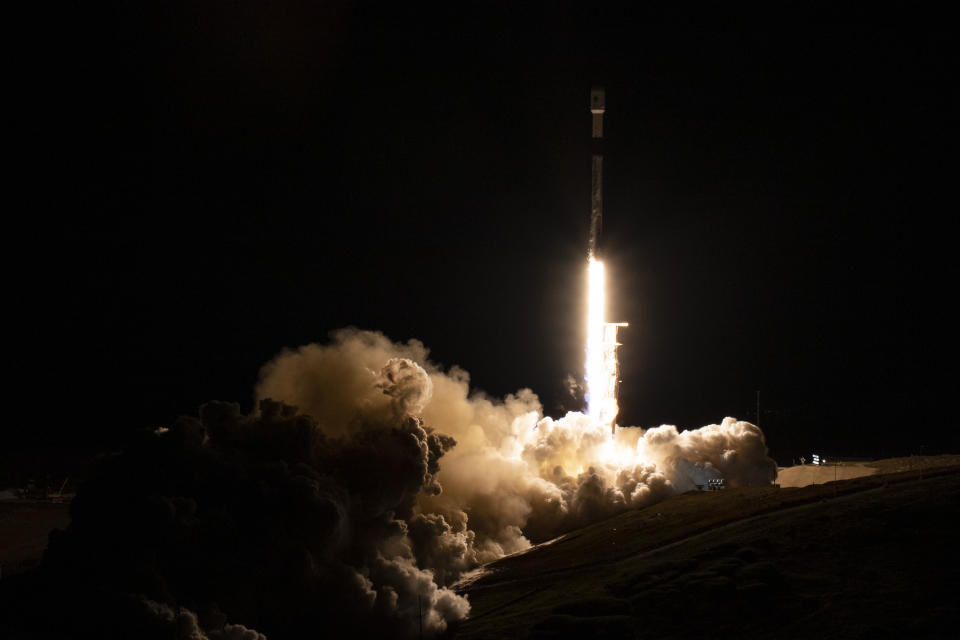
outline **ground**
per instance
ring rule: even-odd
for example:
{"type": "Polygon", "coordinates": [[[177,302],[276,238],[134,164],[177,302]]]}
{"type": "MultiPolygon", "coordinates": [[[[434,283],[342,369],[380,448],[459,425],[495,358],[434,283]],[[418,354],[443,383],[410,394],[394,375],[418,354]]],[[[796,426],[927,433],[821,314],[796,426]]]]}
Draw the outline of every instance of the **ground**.
{"type": "MultiPolygon", "coordinates": [[[[471,617],[451,634],[458,638],[633,638],[712,637],[940,638],[953,636],[960,621],[960,607],[953,588],[960,578],[960,560],[953,523],[960,521],[960,456],[939,456],[781,470],[779,486],[685,493],[644,509],[632,510],[488,566],[458,588],[472,603],[471,617]],[[859,476],[833,482],[833,476],[859,476]]],[[[29,570],[40,562],[50,530],[67,526],[69,505],[44,502],[0,502],[0,562],[4,577],[29,570]]]]}
{"type": "Polygon", "coordinates": [[[487,574],[460,588],[472,601],[472,617],[458,630],[457,638],[530,637],[534,638],[601,637],[636,638],[705,637],[950,637],[960,620],[960,611],[953,588],[960,573],[960,564],[952,522],[960,521],[960,458],[954,456],[888,475],[885,470],[903,468],[905,459],[878,464],[875,475],[801,488],[756,488],[687,494],[586,527],[522,555],[506,558],[486,568],[487,574]]]}
{"type": "Polygon", "coordinates": [[[798,465],[779,469],[777,483],[782,487],[801,487],[813,484],[822,484],[832,481],[849,479],[879,473],[891,473],[903,471],[918,471],[949,465],[960,464],[960,456],[941,455],[939,456],[914,456],[861,462],[829,461],[827,465],[818,466],[810,464],[798,465]]]}
{"type": "Polygon", "coordinates": [[[2,501],[0,505],[0,572],[0,578],[28,570],[38,565],[45,549],[50,531],[56,528],[65,529],[69,522],[69,504],[44,501],[2,501]]]}

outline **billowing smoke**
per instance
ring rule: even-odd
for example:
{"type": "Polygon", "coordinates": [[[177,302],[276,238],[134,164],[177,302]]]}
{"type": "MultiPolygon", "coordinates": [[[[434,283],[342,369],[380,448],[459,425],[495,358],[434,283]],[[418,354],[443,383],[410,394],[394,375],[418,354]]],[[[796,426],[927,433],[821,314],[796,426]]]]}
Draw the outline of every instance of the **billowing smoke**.
{"type": "Polygon", "coordinates": [[[417,340],[397,345],[378,333],[345,329],[334,334],[330,345],[313,344],[283,353],[263,368],[256,393],[258,399],[272,398],[298,407],[324,425],[350,425],[351,416],[384,411],[400,402],[408,412],[420,409],[423,422],[458,442],[444,455],[436,479],[441,491],[420,492],[408,530],[418,566],[431,570],[438,584],[449,585],[467,569],[517,551],[571,529],[630,508],[653,503],[675,493],[689,490],[721,476],[731,486],[771,483],[776,477],[776,464],[768,456],[762,432],[757,426],[727,418],[720,424],[682,432],[670,425],[648,430],[620,428],[613,440],[605,427],[576,411],[556,420],[545,416],[535,393],[524,389],[499,401],[470,391],[468,373],[456,367],[444,370],[429,361],[426,349],[417,340]],[[399,388],[384,387],[383,377],[395,382],[399,388]],[[317,393],[315,385],[322,381],[325,391],[317,393]]]}
{"type": "Polygon", "coordinates": [[[175,609],[168,604],[141,598],[129,600],[128,606],[133,615],[142,617],[141,624],[132,626],[155,632],[159,637],[182,638],[189,640],[266,640],[264,635],[240,625],[234,625],[223,622],[207,634],[200,626],[197,614],[187,608],[179,607],[175,609]]]}
{"type": "Polygon", "coordinates": [[[72,505],[70,529],[52,539],[45,560],[45,571],[57,581],[74,580],[73,593],[103,592],[112,609],[123,611],[123,625],[107,630],[82,607],[66,619],[84,629],[96,629],[102,637],[175,637],[171,629],[191,638],[300,638],[306,630],[348,629],[362,637],[435,636],[469,613],[468,601],[437,582],[426,561],[418,563],[415,548],[422,548],[425,523],[414,514],[418,497],[439,494],[439,461],[456,441],[431,429],[416,415],[429,399],[430,377],[412,360],[390,356],[374,371],[340,362],[339,374],[322,380],[344,419],[327,433],[314,418],[274,400],[262,399],[255,414],[243,414],[237,404],[214,402],[202,406],[198,418],[181,418],[169,428],[146,433],[125,452],[106,462],[80,492],[72,505]],[[344,386],[364,389],[351,401],[341,402],[344,386]]]}
{"type": "MultiPolygon", "coordinates": [[[[465,571],[577,527],[694,487],[713,477],[723,477],[730,486],[770,483],[777,474],[758,427],[731,419],[696,430],[623,428],[611,437],[607,427],[576,411],[558,419],[544,417],[537,395],[524,389],[499,401],[470,391],[468,374],[457,367],[445,370],[429,361],[427,349],[416,340],[400,345],[377,333],[349,329],[336,332],[328,345],[313,344],[284,352],[263,367],[255,392],[257,410],[245,415],[236,404],[217,402],[202,406],[198,418],[181,418],[168,429],[147,432],[125,452],[107,461],[75,498],[70,529],[52,537],[43,568],[66,592],[89,594],[123,616],[100,636],[170,637],[170,629],[192,638],[296,638],[343,628],[358,636],[439,636],[469,615],[469,602],[449,588],[465,571]]],[[[70,624],[96,629],[100,620],[78,606],[70,624]]]]}

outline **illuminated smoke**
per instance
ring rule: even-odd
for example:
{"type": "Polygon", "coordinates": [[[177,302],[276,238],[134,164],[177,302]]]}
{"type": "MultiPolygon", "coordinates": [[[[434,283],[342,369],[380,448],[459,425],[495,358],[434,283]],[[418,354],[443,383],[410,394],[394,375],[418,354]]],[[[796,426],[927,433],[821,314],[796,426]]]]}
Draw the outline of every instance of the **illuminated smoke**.
{"type": "MultiPolygon", "coordinates": [[[[449,584],[466,569],[524,549],[532,544],[627,508],[649,504],[722,475],[730,486],[771,483],[776,477],[776,463],[767,456],[762,432],[755,426],[732,419],[687,432],[668,425],[654,429],[621,428],[611,437],[608,423],[576,411],[557,419],[544,416],[539,399],[527,388],[498,400],[469,389],[469,375],[457,366],[446,370],[429,361],[427,349],[417,340],[397,345],[378,333],[343,329],[326,345],[313,344],[285,352],[263,368],[256,398],[270,397],[294,405],[336,431],[351,429],[351,415],[387,413],[392,400],[377,388],[375,372],[393,357],[415,361],[429,376],[431,392],[421,414],[424,424],[456,440],[457,445],[443,454],[435,480],[441,491],[418,494],[414,515],[407,524],[418,566],[431,569],[439,584],[449,584]]],[[[358,429],[364,421],[353,421],[358,429]]]]}

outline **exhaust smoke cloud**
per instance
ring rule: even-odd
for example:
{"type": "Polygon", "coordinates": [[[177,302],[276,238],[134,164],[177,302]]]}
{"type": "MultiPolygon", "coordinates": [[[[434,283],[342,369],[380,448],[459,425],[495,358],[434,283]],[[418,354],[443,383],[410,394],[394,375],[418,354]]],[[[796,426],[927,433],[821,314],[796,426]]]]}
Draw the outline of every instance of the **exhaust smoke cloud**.
{"type": "Polygon", "coordinates": [[[606,420],[573,411],[560,419],[545,417],[537,396],[527,388],[500,400],[470,391],[468,373],[456,367],[446,370],[429,361],[427,349],[416,340],[400,345],[377,333],[345,329],[334,334],[331,345],[314,344],[284,352],[263,368],[256,392],[257,399],[271,398],[296,407],[334,430],[365,423],[359,416],[383,413],[397,398],[429,398],[420,414],[425,424],[454,439],[458,444],[444,453],[436,479],[441,491],[419,493],[411,526],[421,552],[416,558],[435,575],[439,585],[448,585],[467,569],[517,551],[623,509],[651,503],[722,475],[730,487],[769,483],[776,478],[776,464],[768,455],[762,432],[757,426],[730,418],[694,431],[680,431],[671,425],[648,430],[620,429],[611,438],[606,420]],[[391,372],[402,365],[404,369],[421,368],[425,374],[402,376],[403,391],[380,393],[377,369],[389,361],[391,372]]]}
{"type": "Polygon", "coordinates": [[[469,615],[469,602],[449,588],[468,570],[628,508],[650,504],[721,475],[731,487],[773,482],[777,470],[758,427],[732,418],[696,430],[620,428],[613,436],[604,422],[576,411],[559,418],[545,417],[537,396],[526,388],[499,400],[470,391],[468,374],[456,366],[446,369],[430,361],[426,346],[415,340],[396,344],[380,333],[348,329],[334,333],[329,344],[311,344],[285,351],[263,367],[255,391],[257,409],[247,416],[234,403],[208,403],[196,418],[182,418],[168,429],[150,432],[126,452],[108,461],[75,499],[70,529],[53,537],[45,561],[46,570],[83,578],[83,592],[105,593],[116,602],[136,602],[141,633],[196,622],[196,637],[298,638],[303,629],[349,628],[360,634],[438,635],[469,615]]]}

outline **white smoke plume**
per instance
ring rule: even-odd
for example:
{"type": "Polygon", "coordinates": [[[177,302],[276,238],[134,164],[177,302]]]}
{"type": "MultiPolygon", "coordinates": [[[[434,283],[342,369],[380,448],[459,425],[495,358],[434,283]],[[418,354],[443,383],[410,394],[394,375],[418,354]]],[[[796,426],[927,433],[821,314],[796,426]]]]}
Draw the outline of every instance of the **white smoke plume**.
{"type": "Polygon", "coordinates": [[[612,437],[607,425],[576,411],[559,418],[545,417],[537,396],[526,388],[499,400],[470,391],[468,374],[459,368],[441,369],[420,342],[395,343],[378,333],[352,329],[336,332],[328,344],[312,344],[284,352],[263,367],[256,389],[257,409],[248,415],[233,403],[209,402],[193,417],[182,417],[168,427],[140,432],[123,452],[105,458],[72,501],[69,529],[52,533],[40,576],[31,586],[36,604],[57,600],[68,610],[53,618],[41,607],[20,611],[24,628],[46,624],[52,637],[72,637],[81,628],[104,638],[155,637],[294,639],[321,628],[350,628],[352,637],[437,637],[449,634],[471,613],[468,600],[450,588],[465,571],[629,508],[647,505],[721,475],[731,486],[770,483],[777,473],[758,427],[731,418],[697,430],[620,428],[612,437]],[[106,623],[98,613],[105,608],[115,613],[106,623]]]}
{"type": "MultiPolygon", "coordinates": [[[[694,431],[682,431],[667,425],[653,429],[621,428],[613,438],[607,428],[576,411],[558,419],[545,417],[537,396],[527,388],[500,400],[470,391],[468,374],[457,366],[446,370],[431,362],[421,342],[394,343],[380,333],[348,329],[334,333],[329,345],[312,344],[284,352],[263,368],[256,390],[257,401],[268,398],[295,406],[318,421],[324,431],[339,434],[399,415],[419,416],[426,426],[457,441],[444,455],[429,490],[419,492],[412,516],[406,520],[400,557],[412,559],[420,569],[430,571],[438,585],[450,585],[466,570],[631,507],[646,505],[721,476],[731,486],[766,484],[776,479],[776,464],[768,456],[762,432],[757,426],[730,418],[694,431]]],[[[467,611],[453,606],[453,616],[467,611]]]]}
{"type": "Polygon", "coordinates": [[[425,370],[414,362],[406,358],[394,357],[385,363],[376,379],[375,387],[391,398],[394,412],[397,417],[419,416],[430,399],[432,394],[432,383],[425,370]]]}

